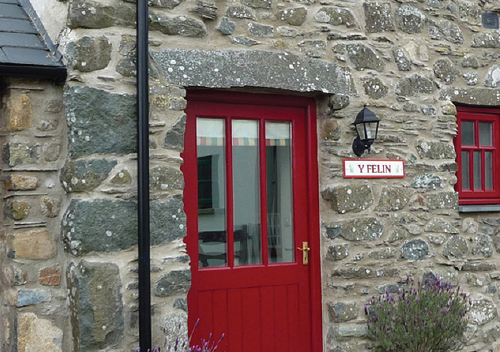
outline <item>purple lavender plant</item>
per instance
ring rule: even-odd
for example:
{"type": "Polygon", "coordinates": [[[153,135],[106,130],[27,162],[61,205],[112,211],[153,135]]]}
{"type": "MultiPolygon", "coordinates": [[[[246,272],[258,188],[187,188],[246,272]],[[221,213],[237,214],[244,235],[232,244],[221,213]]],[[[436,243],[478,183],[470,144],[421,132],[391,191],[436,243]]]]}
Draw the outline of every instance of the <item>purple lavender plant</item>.
{"type": "Polygon", "coordinates": [[[373,296],[369,304],[365,306],[365,312],[367,316],[368,336],[375,340],[376,351],[388,352],[393,351],[418,352],[444,352],[458,349],[460,345],[460,338],[465,331],[467,324],[467,314],[470,303],[468,297],[459,286],[455,290],[449,282],[442,282],[439,277],[425,279],[416,283],[409,277],[405,281],[401,282],[402,286],[397,294],[392,294],[388,291],[377,299],[373,296]]]}
{"type": "MultiPolygon", "coordinates": [[[[174,341],[170,341],[166,338],[163,345],[163,351],[161,346],[156,346],[149,350],[149,348],[147,352],[213,352],[217,351],[218,348],[225,335],[223,333],[218,341],[213,338],[213,334],[210,334],[207,340],[202,338],[199,343],[201,344],[191,345],[191,341],[192,335],[199,323],[199,319],[195,325],[191,334],[188,338],[182,337],[180,332],[182,331],[182,326],[179,322],[178,329],[178,333],[174,341]]],[[[136,352],[141,352],[140,347],[136,349],[136,352]]],[[[166,337],[167,333],[164,327],[163,331],[166,337]]]]}

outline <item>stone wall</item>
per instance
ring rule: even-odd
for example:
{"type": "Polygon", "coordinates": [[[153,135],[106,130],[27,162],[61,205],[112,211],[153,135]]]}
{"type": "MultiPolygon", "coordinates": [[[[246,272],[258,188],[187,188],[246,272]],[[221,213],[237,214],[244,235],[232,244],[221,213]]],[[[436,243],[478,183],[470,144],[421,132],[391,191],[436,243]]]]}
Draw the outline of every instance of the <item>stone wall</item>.
{"type": "MultiPolygon", "coordinates": [[[[395,286],[401,276],[439,275],[470,292],[475,303],[463,351],[488,351],[500,348],[498,316],[499,213],[459,213],[455,188],[457,167],[453,142],[456,131],[456,103],[496,106],[500,90],[498,54],[500,33],[495,25],[500,9],[495,1],[433,0],[403,1],[244,0],[236,1],[152,0],[150,8],[150,122],[153,318],[155,343],[162,342],[160,328],[166,320],[184,318],[190,278],[188,258],[184,250],[185,222],[182,199],[183,177],[180,171],[187,87],[236,88],[249,91],[315,95],[317,99],[319,148],[324,350],[337,352],[368,350],[363,309],[369,298],[395,286]],[[406,160],[406,178],[394,180],[344,180],[341,159],[354,157],[351,147],[355,134],[351,124],[365,103],[381,118],[379,137],[368,157],[406,160]]],[[[45,349],[57,351],[131,350],[137,343],[136,165],[135,144],[135,0],[49,0],[68,13],[66,28],[57,39],[70,70],[66,87],[55,87],[48,82],[9,81],[2,93],[3,227],[2,282],[8,286],[3,297],[2,343],[24,351],[39,338],[24,333],[49,326],[55,346],[45,349]]]]}
{"type": "Polygon", "coordinates": [[[2,242],[2,251],[0,255],[1,274],[1,330],[0,341],[3,351],[26,351],[41,348],[45,351],[65,351],[70,349],[71,335],[63,333],[69,321],[69,311],[67,303],[67,286],[62,278],[66,257],[62,243],[59,239],[61,210],[65,202],[63,191],[58,179],[58,174],[64,159],[66,144],[62,92],[62,87],[47,82],[19,79],[13,79],[2,82],[0,113],[2,157],[2,242]]]}
{"type": "MultiPolygon", "coordinates": [[[[111,29],[105,33],[76,29],[72,33],[76,38],[67,45],[67,54],[70,58],[79,83],[71,83],[66,86],[64,97],[68,139],[67,157],[60,173],[60,183],[67,195],[68,203],[61,221],[61,238],[69,255],[66,277],[70,293],[71,324],[75,351],[99,350],[109,348],[132,349],[138,345],[138,327],[137,226],[136,109],[134,63],[128,63],[126,76],[115,70],[120,62],[128,58],[135,44],[133,37],[134,29],[111,29]]],[[[151,227],[152,258],[151,263],[153,336],[156,343],[163,341],[161,329],[169,317],[186,316],[186,296],[190,281],[188,259],[183,241],[185,234],[185,219],[182,200],[183,178],[180,170],[185,106],[185,89],[168,86],[159,81],[151,81],[150,153],[151,227]]]]}
{"type": "MultiPolygon", "coordinates": [[[[421,1],[416,2],[369,2],[343,5],[351,10],[357,22],[350,33],[334,30],[327,35],[334,57],[333,62],[343,61],[351,68],[358,96],[351,95],[348,100],[338,95],[331,96],[320,119],[321,203],[323,266],[324,334],[326,351],[356,351],[370,346],[370,341],[365,340],[366,328],[363,307],[369,298],[389,290],[396,291],[399,278],[409,275],[421,279],[425,276],[436,275],[463,287],[473,296],[470,325],[464,341],[463,351],[493,351],[498,349],[498,244],[498,213],[458,213],[458,195],[454,191],[457,170],[453,140],[456,133],[456,103],[487,106],[498,106],[498,86],[491,80],[497,69],[497,47],[496,38],[498,30],[485,28],[481,16],[487,12],[497,10],[488,2],[477,3],[461,1],[421,1]],[[368,103],[381,119],[379,138],[372,149],[371,158],[405,159],[406,177],[402,179],[361,180],[343,179],[341,159],[354,157],[349,146],[355,136],[350,125],[363,103],[368,103]]],[[[489,14],[498,19],[496,13],[489,14]]]]}

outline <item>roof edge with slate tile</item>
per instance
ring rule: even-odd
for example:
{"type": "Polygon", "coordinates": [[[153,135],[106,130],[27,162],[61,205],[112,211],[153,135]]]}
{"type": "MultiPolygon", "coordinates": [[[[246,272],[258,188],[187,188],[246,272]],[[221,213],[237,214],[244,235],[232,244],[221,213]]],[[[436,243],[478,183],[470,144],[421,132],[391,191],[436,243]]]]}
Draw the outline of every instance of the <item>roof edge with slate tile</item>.
{"type": "Polygon", "coordinates": [[[62,82],[66,79],[67,71],[62,59],[62,55],[58,52],[56,47],[51,40],[31,4],[28,0],[0,0],[0,77],[26,77],[47,79],[62,82]]]}

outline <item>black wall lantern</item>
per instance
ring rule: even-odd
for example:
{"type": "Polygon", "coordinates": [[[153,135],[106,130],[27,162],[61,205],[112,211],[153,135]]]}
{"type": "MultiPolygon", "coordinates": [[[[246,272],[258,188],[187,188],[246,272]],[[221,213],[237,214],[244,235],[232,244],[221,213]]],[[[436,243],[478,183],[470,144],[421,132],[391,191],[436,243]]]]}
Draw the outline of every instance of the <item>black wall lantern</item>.
{"type": "Polygon", "coordinates": [[[354,123],[352,124],[355,126],[357,135],[356,139],[353,142],[352,147],[355,154],[359,157],[363,154],[366,149],[369,153],[372,144],[377,137],[380,119],[370,110],[365,105],[363,109],[358,113],[354,123]]]}

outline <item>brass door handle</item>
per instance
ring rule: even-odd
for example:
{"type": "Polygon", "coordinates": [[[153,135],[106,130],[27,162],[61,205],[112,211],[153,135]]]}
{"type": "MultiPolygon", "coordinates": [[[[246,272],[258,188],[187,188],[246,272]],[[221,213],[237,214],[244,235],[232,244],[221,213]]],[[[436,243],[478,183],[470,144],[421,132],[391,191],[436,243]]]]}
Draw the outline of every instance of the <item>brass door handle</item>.
{"type": "Polygon", "coordinates": [[[296,248],[299,250],[303,252],[303,265],[308,265],[309,259],[309,253],[310,249],[308,245],[308,242],[302,242],[302,248],[298,247],[296,248]]]}

